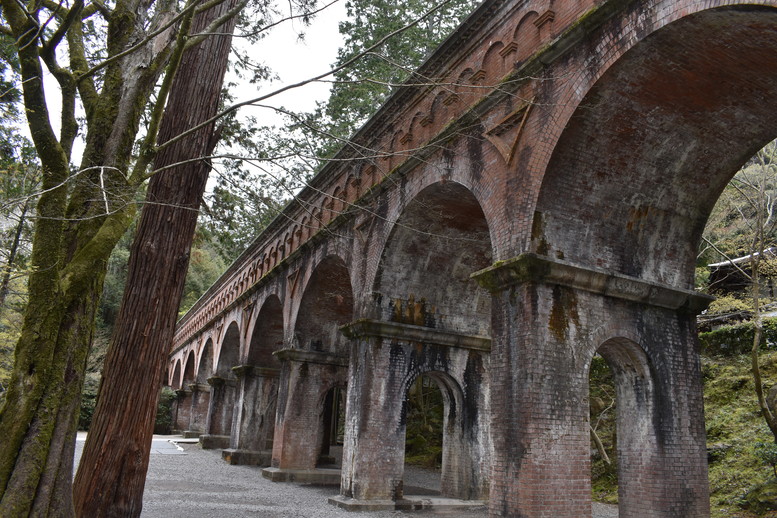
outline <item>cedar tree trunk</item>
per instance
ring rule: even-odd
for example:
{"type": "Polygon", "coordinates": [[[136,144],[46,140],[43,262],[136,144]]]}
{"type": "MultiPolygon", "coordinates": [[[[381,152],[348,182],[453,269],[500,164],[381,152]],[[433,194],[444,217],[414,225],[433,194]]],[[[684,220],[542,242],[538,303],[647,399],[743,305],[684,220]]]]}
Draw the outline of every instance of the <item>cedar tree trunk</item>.
{"type": "MultiPolygon", "coordinates": [[[[155,168],[163,170],[152,177],[131,252],[126,288],[106,359],[96,408],[74,485],[74,498],[77,515],[83,517],[135,517],[140,515],[157,402],[167,357],[174,332],[178,308],[184,284],[198,212],[210,168],[209,160],[168,167],[188,160],[209,155],[216,143],[212,124],[161,150],[155,160],[155,168]]],[[[159,141],[163,143],[215,115],[228,59],[235,22],[234,16],[219,31],[185,53],[173,85],[160,130],[159,141]]],[[[240,3],[236,0],[229,0],[196,16],[193,25],[194,34],[240,3]]]]}

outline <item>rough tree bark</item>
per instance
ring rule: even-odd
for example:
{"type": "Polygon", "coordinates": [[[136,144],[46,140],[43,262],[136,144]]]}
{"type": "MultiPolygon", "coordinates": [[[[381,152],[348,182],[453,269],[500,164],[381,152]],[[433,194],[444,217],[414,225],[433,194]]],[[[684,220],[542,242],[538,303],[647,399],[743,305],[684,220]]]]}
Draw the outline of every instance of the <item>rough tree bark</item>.
{"type": "MultiPolygon", "coordinates": [[[[57,65],[56,42],[67,38],[71,59],[79,70],[87,70],[83,46],[79,47],[84,2],[76,1],[66,13],[66,34],[58,31],[53,39],[45,41],[38,10],[31,12],[25,8],[39,5],[0,0],[4,20],[11,27],[20,63],[25,110],[30,132],[41,163],[42,193],[37,202],[28,291],[29,302],[26,309],[20,337],[16,345],[13,371],[0,419],[0,516],[12,518],[26,516],[73,516],[72,481],[74,439],[86,360],[92,337],[94,317],[111,251],[134,217],[135,206],[129,203],[139,182],[128,180],[127,172],[139,120],[169,54],[169,36],[162,34],[134,53],[107,63],[99,92],[91,77],[80,76],[57,65]],[[75,92],[80,89],[87,113],[86,145],[78,179],[72,182],[70,156],[78,126],[75,114],[75,92]],[[54,71],[62,94],[62,127],[58,137],[52,129],[43,84],[42,60],[54,71]],[[101,192],[99,187],[101,178],[109,188],[101,192]]],[[[109,23],[106,56],[117,56],[146,29],[158,28],[160,19],[148,24],[136,23],[141,5],[119,0],[109,23]]]]}
{"type": "Polygon", "coordinates": [[[27,198],[22,207],[17,224],[14,231],[14,238],[9,250],[7,263],[0,284],[0,315],[2,315],[5,305],[5,301],[9,292],[10,280],[13,269],[21,242],[21,238],[26,221],[26,217],[29,207],[30,200],[27,198]]]}
{"type": "MultiPolygon", "coordinates": [[[[163,170],[152,177],[131,252],[126,288],[106,359],[95,412],[74,485],[74,498],[77,516],[85,517],[132,517],[140,515],[157,401],[184,283],[198,211],[210,169],[208,160],[177,165],[191,159],[209,155],[215,144],[213,125],[209,125],[162,149],[155,159],[155,168],[163,170]]],[[[160,129],[159,141],[163,143],[214,116],[227,64],[235,22],[234,16],[214,35],[185,53],[172,88],[160,129]]],[[[195,33],[240,4],[240,0],[229,0],[196,16],[193,24],[195,33]]]]}

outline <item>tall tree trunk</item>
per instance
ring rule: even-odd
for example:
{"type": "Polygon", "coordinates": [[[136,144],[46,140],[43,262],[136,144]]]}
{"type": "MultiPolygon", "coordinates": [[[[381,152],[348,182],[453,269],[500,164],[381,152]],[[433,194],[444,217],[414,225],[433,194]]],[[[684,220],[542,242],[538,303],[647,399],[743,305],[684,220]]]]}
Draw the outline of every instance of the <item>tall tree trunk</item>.
{"type": "MultiPolygon", "coordinates": [[[[214,130],[210,125],[163,149],[155,160],[155,168],[164,170],[152,177],[130,256],[127,283],[106,359],[96,409],[74,484],[74,498],[77,516],[85,517],[133,517],[140,516],[158,395],[173,334],[199,208],[210,168],[209,160],[173,166],[187,160],[209,155],[215,145],[214,130]]],[[[185,53],[175,80],[160,130],[159,142],[165,142],[215,115],[228,59],[235,22],[234,16],[218,33],[185,53]]],[[[193,27],[195,33],[239,4],[239,0],[229,0],[196,16],[193,27]]]]}
{"type": "Polygon", "coordinates": [[[0,316],[3,313],[7,296],[9,291],[10,279],[21,241],[21,237],[26,221],[26,215],[29,208],[30,199],[27,197],[22,208],[17,225],[14,232],[14,238],[9,253],[7,262],[0,285],[0,316]]]}

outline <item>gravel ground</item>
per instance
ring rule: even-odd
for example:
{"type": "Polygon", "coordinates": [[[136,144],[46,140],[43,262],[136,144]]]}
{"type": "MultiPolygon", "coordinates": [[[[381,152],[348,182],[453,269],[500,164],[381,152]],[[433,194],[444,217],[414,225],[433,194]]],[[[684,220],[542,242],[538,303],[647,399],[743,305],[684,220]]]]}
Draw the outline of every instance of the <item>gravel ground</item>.
{"type": "MultiPolygon", "coordinates": [[[[182,451],[178,451],[155,439],[150,460],[144,496],[143,518],[252,518],[256,517],[279,518],[352,518],[358,517],[385,518],[411,515],[420,516],[446,516],[450,518],[485,517],[488,513],[484,507],[453,511],[425,511],[407,512],[391,511],[369,512],[347,512],[329,504],[326,499],[337,494],[337,488],[289,483],[273,483],[262,477],[260,468],[245,466],[232,466],[223,461],[219,450],[202,450],[198,444],[181,444],[182,451]]],[[[404,480],[407,494],[439,494],[439,472],[406,466],[404,480]]],[[[594,504],[594,518],[618,518],[617,507],[594,504]]],[[[81,436],[76,446],[76,463],[80,457],[83,444],[81,436]]]]}

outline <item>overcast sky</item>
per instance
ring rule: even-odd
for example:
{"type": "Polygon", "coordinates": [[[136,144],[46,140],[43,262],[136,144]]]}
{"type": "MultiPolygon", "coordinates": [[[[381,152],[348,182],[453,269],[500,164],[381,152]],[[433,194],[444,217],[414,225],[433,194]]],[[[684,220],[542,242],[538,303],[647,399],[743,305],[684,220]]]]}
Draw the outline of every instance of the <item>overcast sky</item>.
{"type": "MultiPolygon", "coordinates": [[[[338,31],[338,22],[345,18],[345,0],[339,0],[318,14],[308,27],[298,20],[288,21],[272,29],[269,35],[256,45],[254,58],[268,65],[281,79],[268,84],[256,85],[246,85],[239,89],[237,96],[239,101],[251,99],[278,89],[287,84],[293,84],[330,70],[337,56],[337,51],[342,43],[342,38],[338,31]],[[303,41],[298,38],[300,33],[304,33],[303,41]]],[[[288,91],[262,103],[277,106],[283,106],[297,112],[315,109],[316,102],[325,100],[328,96],[330,84],[326,82],[318,82],[288,91]]],[[[254,113],[262,124],[267,124],[275,115],[264,111],[254,113]]],[[[330,0],[323,0],[320,4],[325,6],[330,0]]]]}

